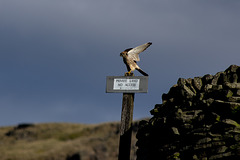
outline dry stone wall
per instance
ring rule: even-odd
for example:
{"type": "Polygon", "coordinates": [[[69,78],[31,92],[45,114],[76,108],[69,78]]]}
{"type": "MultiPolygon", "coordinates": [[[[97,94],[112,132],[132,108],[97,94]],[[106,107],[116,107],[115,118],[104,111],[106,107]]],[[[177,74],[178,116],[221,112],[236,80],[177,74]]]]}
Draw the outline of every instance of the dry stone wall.
{"type": "Polygon", "coordinates": [[[150,113],[154,116],[148,121],[141,121],[137,135],[137,160],[152,160],[171,159],[184,160],[191,159],[212,160],[217,159],[236,160],[240,160],[240,66],[232,65],[223,72],[219,72],[214,75],[206,75],[202,77],[198,77],[186,79],[180,78],[176,85],[172,86],[167,94],[162,94],[162,104],[156,104],[154,109],[150,113]]]}

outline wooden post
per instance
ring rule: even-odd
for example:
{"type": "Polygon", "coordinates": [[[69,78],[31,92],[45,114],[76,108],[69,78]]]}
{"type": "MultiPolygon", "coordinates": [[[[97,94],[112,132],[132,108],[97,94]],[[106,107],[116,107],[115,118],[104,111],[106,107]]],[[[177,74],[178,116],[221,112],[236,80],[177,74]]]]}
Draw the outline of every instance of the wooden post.
{"type": "MultiPolygon", "coordinates": [[[[132,127],[133,114],[134,100],[134,93],[123,93],[122,108],[121,118],[120,133],[119,152],[118,160],[130,160],[131,145],[132,127]]],[[[130,76],[134,76],[132,72],[130,75],[129,74],[125,74],[125,76],[130,76]]]]}
{"type": "Polygon", "coordinates": [[[106,93],[123,93],[122,106],[121,120],[120,129],[120,136],[119,149],[118,160],[130,160],[131,147],[132,127],[133,115],[134,101],[134,97],[135,93],[147,93],[148,89],[148,76],[138,76],[134,77],[133,73],[126,73],[125,76],[107,76],[106,93]]]}

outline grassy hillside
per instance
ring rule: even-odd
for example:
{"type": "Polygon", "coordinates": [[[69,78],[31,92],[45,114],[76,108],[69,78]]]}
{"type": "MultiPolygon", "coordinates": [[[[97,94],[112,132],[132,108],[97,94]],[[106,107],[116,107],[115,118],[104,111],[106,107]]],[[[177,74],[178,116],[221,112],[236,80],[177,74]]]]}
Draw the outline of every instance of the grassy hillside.
{"type": "MultiPolygon", "coordinates": [[[[61,123],[32,124],[28,125],[21,125],[10,127],[4,127],[0,128],[0,159],[3,160],[112,160],[117,159],[118,155],[119,131],[119,123],[116,122],[92,125],[61,123]]],[[[135,135],[138,122],[135,122],[134,125],[132,140],[132,159],[136,159],[135,153],[136,149],[135,146],[136,140],[135,135]]]]}

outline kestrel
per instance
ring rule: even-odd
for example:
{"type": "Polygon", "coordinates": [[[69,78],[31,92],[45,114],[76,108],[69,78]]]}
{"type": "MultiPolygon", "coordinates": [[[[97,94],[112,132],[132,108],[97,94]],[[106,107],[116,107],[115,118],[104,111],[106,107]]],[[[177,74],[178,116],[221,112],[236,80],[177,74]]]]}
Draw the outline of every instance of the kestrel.
{"type": "Polygon", "coordinates": [[[135,62],[140,61],[139,54],[148,48],[148,47],[153,43],[150,42],[146,43],[142,45],[138,46],[134,48],[131,48],[127,49],[120,53],[120,56],[124,57],[123,58],[123,60],[126,65],[128,72],[125,73],[128,74],[129,74],[136,69],[137,70],[142,74],[145,76],[148,76],[148,74],[143,71],[137,64],[137,63],[135,62]]]}

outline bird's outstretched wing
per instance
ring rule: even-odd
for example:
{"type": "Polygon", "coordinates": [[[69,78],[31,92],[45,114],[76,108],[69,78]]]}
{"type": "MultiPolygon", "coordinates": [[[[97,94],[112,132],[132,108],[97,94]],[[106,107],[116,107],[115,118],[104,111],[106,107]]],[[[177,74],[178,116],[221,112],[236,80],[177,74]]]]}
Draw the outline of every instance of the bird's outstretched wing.
{"type": "Polygon", "coordinates": [[[134,60],[135,61],[140,61],[139,54],[140,53],[147,49],[152,43],[150,42],[143,44],[134,48],[129,51],[128,52],[128,57],[134,60]]]}

